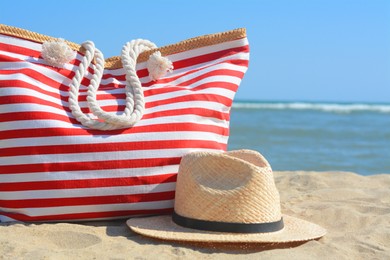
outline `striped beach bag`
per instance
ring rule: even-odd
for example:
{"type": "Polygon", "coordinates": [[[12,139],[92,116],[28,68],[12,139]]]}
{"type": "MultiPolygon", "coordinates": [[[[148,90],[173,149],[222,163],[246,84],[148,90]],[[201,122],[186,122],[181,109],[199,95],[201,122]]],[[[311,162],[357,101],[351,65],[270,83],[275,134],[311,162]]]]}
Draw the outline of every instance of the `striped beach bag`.
{"type": "Polygon", "coordinates": [[[226,32],[197,37],[160,48],[146,40],[134,40],[124,44],[120,56],[106,59],[90,40],[80,45],[64,40],[5,25],[0,25],[0,221],[75,221],[125,218],[137,215],[172,213],[176,178],[181,157],[190,151],[226,151],[229,132],[229,116],[234,96],[248,66],[249,50],[245,29],[238,29],[226,32]]]}

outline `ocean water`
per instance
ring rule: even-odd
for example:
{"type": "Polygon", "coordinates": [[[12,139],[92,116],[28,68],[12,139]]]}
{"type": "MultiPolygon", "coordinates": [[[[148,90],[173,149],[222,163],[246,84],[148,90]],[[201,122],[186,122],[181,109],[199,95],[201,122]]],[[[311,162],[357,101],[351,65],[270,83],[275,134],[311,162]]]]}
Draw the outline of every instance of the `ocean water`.
{"type": "Polygon", "coordinates": [[[247,148],[259,151],[267,158],[274,170],[337,171],[349,171],[364,175],[370,175],[382,173],[390,173],[390,104],[338,103],[283,102],[250,102],[238,101],[233,104],[231,114],[228,150],[247,148]]]}

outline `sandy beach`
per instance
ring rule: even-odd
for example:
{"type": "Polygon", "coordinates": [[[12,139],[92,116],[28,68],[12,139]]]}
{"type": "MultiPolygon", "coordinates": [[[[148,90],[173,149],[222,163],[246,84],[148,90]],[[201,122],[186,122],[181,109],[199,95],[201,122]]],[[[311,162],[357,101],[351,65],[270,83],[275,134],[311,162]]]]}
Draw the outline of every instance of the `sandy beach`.
{"type": "Polygon", "coordinates": [[[365,177],[353,173],[339,172],[301,172],[275,172],[275,181],[281,195],[283,213],[305,219],[320,225],[328,230],[328,234],[320,240],[299,244],[275,245],[261,245],[239,244],[235,245],[217,244],[188,244],[150,239],[132,232],[126,225],[124,220],[81,223],[61,223],[43,224],[7,223],[0,224],[0,259],[183,259],[257,259],[261,258],[268,259],[390,259],[390,174],[384,174],[365,177]]]}

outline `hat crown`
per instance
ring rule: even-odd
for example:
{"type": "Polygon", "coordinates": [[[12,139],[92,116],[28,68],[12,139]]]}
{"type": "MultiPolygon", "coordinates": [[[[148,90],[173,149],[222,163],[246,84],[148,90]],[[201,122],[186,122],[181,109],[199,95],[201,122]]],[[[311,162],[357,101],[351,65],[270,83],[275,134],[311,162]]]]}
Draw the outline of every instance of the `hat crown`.
{"type": "Polygon", "coordinates": [[[186,155],[183,157],[181,162],[176,186],[175,207],[175,212],[182,216],[201,220],[234,223],[267,223],[281,220],[280,198],[274,182],[272,170],[269,164],[263,156],[255,151],[247,150],[238,150],[238,151],[223,153],[199,152],[186,155]]]}

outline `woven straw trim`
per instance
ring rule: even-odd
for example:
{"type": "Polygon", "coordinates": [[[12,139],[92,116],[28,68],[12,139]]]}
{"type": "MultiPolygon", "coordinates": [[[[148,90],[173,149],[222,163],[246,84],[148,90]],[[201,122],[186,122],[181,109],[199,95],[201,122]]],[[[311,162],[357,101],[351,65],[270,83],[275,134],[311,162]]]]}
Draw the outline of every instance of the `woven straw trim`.
{"type": "MultiPolygon", "coordinates": [[[[164,56],[189,50],[221,43],[239,39],[246,37],[246,29],[244,28],[237,29],[225,32],[205,35],[188,39],[180,42],[162,47],[155,50],[148,51],[143,53],[138,57],[137,62],[142,62],[146,61],[151,53],[157,50],[164,56]]],[[[0,24],[0,34],[3,34],[41,43],[45,41],[55,41],[57,38],[44,35],[19,28],[0,24]]],[[[121,68],[122,66],[119,55],[105,59],[105,69],[114,69],[121,68]]],[[[66,43],[74,50],[84,53],[84,49],[78,44],[65,40],[66,43]]]]}
{"type": "MultiPolygon", "coordinates": [[[[57,38],[48,36],[23,29],[11,26],[0,24],[0,34],[4,34],[6,35],[13,36],[40,43],[42,43],[45,41],[52,41],[57,40],[57,38]]],[[[65,41],[73,50],[78,51],[84,52],[80,45],[66,40],[65,41]]]]}

